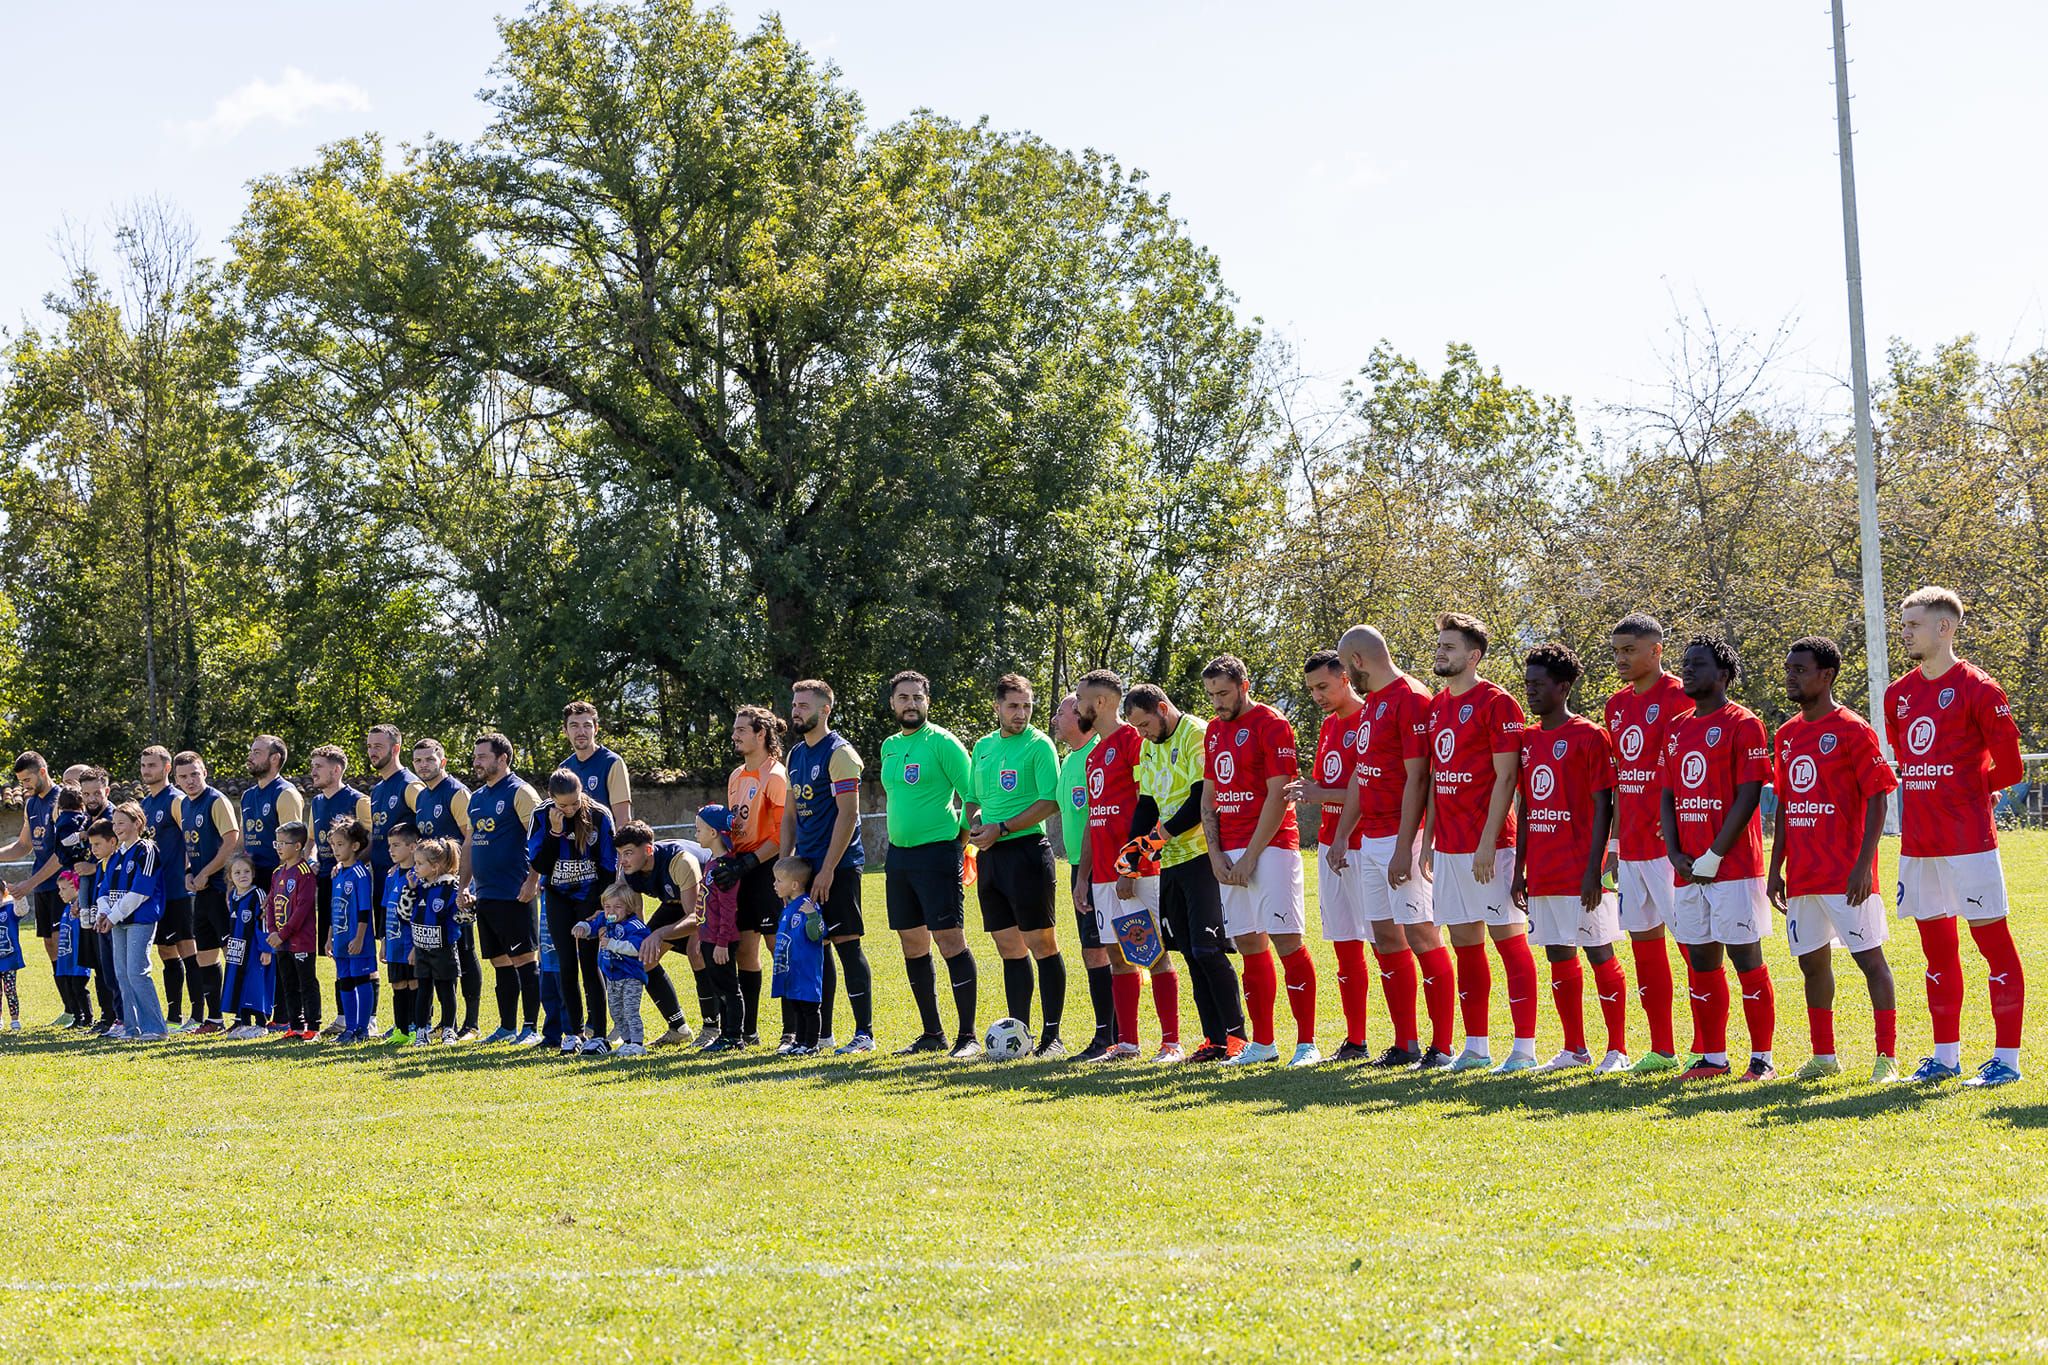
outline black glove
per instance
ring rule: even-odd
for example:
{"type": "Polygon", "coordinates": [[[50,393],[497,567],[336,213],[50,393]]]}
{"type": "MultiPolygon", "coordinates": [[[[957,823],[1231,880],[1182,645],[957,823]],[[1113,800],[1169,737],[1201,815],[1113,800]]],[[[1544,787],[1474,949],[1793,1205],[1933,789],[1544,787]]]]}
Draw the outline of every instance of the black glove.
{"type": "Polygon", "coordinates": [[[754,852],[749,852],[718,859],[712,870],[712,880],[719,889],[727,890],[737,885],[749,871],[758,866],[760,860],[754,852]]]}

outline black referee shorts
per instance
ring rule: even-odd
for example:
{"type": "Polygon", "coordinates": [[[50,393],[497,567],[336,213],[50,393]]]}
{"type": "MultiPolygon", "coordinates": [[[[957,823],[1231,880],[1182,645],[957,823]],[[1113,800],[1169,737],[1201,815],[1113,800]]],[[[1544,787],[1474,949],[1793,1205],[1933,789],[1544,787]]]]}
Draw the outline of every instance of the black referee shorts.
{"type": "Polygon", "coordinates": [[[950,840],[919,845],[890,847],[885,868],[885,892],[889,928],[899,931],[921,928],[937,931],[961,929],[964,922],[964,891],[961,884],[962,854],[959,843],[950,840]]]}
{"type": "Polygon", "coordinates": [[[977,889],[985,930],[991,933],[1007,929],[1037,931],[1053,927],[1058,883],[1051,846],[1043,833],[1000,841],[980,854],[977,889]]]}

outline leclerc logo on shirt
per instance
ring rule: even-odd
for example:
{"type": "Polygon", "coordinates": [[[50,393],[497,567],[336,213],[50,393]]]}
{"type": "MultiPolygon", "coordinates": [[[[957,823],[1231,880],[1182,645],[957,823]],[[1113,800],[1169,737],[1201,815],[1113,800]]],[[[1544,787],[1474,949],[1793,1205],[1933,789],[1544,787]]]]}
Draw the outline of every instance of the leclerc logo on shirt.
{"type": "Polygon", "coordinates": [[[1548,800],[1555,788],[1555,777],[1552,769],[1547,765],[1538,765],[1530,771],[1530,792],[1532,800],[1539,802],[1548,800]]]}
{"type": "Polygon", "coordinates": [[[1218,754],[1216,762],[1218,783],[1228,784],[1233,781],[1235,768],[1234,755],[1227,750],[1218,754]]]}
{"type": "Polygon", "coordinates": [[[1448,729],[1438,731],[1435,742],[1435,753],[1438,763],[1447,765],[1455,754],[1455,733],[1448,729]]]}
{"type": "Polygon", "coordinates": [[[1694,751],[1685,755],[1681,765],[1681,779],[1684,785],[1690,788],[1697,788],[1702,784],[1706,774],[1706,757],[1701,753],[1694,751]]]}
{"type": "Polygon", "coordinates": [[[1641,756],[1645,742],[1645,735],[1641,726],[1631,725],[1622,733],[1619,743],[1619,749],[1624,760],[1633,763],[1641,756]]]}
{"type": "Polygon", "coordinates": [[[1088,794],[1091,799],[1100,798],[1104,787],[1104,772],[1098,768],[1088,773],[1088,794]]]}
{"type": "Polygon", "coordinates": [[[1325,785],[1334,785],[1342,773],[1342,761],[1340,753],[1335,749],[1326,754],[1323,769],[1325,785]]]}
{"type": "Polygon", "coordinates": [[[1818,774],[1817,764],[1811,756],[1801,755],[1794,759],[1789,771],[1789,783],[1793,791],[1803,793],[1811,790],[1816,783],[1818,774]]]}
{"type": "Polygon", "coordinates": [[[1909,750],[1917,755],[1925,755],[1932,747],[1937,729],[1932,718],[1923,716],[1915,720],[1908,728],[1906,739],[1909,750]]]}

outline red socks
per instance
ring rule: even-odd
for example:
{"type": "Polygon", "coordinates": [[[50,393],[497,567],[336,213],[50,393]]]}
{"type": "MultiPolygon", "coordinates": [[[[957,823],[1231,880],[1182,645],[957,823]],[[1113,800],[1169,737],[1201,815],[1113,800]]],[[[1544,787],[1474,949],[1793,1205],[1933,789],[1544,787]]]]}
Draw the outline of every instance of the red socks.
{"type": "Polygon", "coordinates": [[[1698,1054],[1725,1054],[1730,1003],[1725,972],[1718,966],[1710,972],[1697,971],[1688,966],[1689,991],[1694,1029],[1692,1050],[1698,1054]]]}
{"type": "MultiPolygon", "coordinates": [[[[1303,946],[1280,958],[1280,965],[1286,980],[1290,1010],[1296,1023],[1298,1044],[1313,1043],[1315,1034],[1317,980],[1314,964],[1307,947],[1303,946]]],[[[1366,979],[1361,973],[1359,979],[1361,995],[1365,989],[1366,979]]],[[[1360,1026],[1361,1039],[1363,1034],[1363,1020],[1361,1015],[1360,1026]]]]}
{"type": "Polygon", "coordinates": [[[1636,969],[1637,994],[1644,1011],[1649,1031],[1651,1050],[1668,1055],[1676,1054],[1673,1024],[1674,980],[1665,938],[1658,938],[1630,941],[1636,969]]]}
{"type": "Polygon", "coordinates": [[[1120,1043],[1138,1044],[1138,1021],[1142,979],[1138,970],[1112,975],[1112,991],[1120,1043]]]}
{"type": "Polygon", "coordinates": [[[1895,1010],[1874,1010],[1875,1022],[1875,1050],[1878,1055],[1888,1057],[1896,1057],[1896,1026],[1897,1015],[1895,1010]]]}
{"type": "Polygon", "coordinates": [[[1926,964],[1926,991],[1932,1024],[1933,1040],[1936,1044],[1959,1043],[1963,993],[1961,960],[1956,919],[1950,918],[1917,920],[1926,964]]]}
{"type": "Polygon", "coordinates": [[[1371,979],[1367,968],[1364,942],[1355,940],[1337,940],[1332,945],[1337,961],[1339,994],[1346,1027],[1346,1042],[1363,1047],[1367,1038],[1367,1022],[1371,979]]]}
{"type": "Polygon", "coordinates": [[[1775,1025],[1775,1002],[1773,986],[1767,965],[1737,973],[1743,997],[1743,1010],[1752,1053],[1767,1053],[1772,1050],[1775,1025]]]}
{"type": "MultiPolygon", "coordinates": [[[[1606,961],[1593,964],[1593,977],[1607,1036],[1606,1050],[1626,1053],[1627,979],[1618,957],[1609,957],[1606,961]]],[[[1668,1045],[1670,1032],[1668,969],[1667,963],[1666,1011],[1664,1027],[1668,1045]]]]}
{"type": "Polygon", "coordinates": [[[1551,985],[1556,1009],[1563,1031],[1565,1049],[1574,1052],[1586,1051],[1583,1008],[1583,973],[1576,952],[1570,959],[1550,962],[1551,985]]]}
{"type": "Polygon", "coordinates": [[[1277,980],[1272,954],[1266,950],[1244,955],[1242,974],[1248,1020],[1252,1031],[1252,1042],[1270,1046],[1274,1041],[1274,1007],[1277,990],[1277,980]]]}
{"type": "Polygon", "coordinates": [[[1512,938],[1496,940],[1495,947],[1502,961],[1506,982],[1514,1040],[1535,1038],[1539,1011],[1539,975],[1526,933],[1512,938]]]}
{"type": "Polygon", "coordinates": [[[1457,995],[1452,953],[1448,948],[1441,945],[1418,956],[1418,966],[1421,988],[1432,1030],[1430,1046],[1440,1053],[1449,1054],[1452,1048],[1454,1011],[1457,995]]]}
{"type": "Polygon", "coordinates": [[[1836,1050],[1833,1010],[1808,1007],[1810,1038],[1814,1056],[1832,1056],[1836,1050]]]}
{"type": "Polygon", "coordinates": [[[1400,1047],[1413,1047],[1418,1043],[1417,1022],[1417,1000],[1418,976],[1416,959],[1413,952],[1405,948],[1393,953],[1376,953],[1382,990],[1394,1035],[1393,1042],[1400,1047]]]}
{"type": "Polygon", "coordinates": [[[1455,946],[1457,991],[1465,1034],[1468,1039],[1489,1037],[1491,970],[1483,943],[1474,945],[1455,946]]]}
{"type": "MultiPolygon", "coordinates": [[[[1151,974],[1152,996],[1162,1032],[1162,1045],[1177,1045],[1180,1040],[1180,998],[1178,973],[1173,970],[1155,970],[1151,974]]],[[[1162,956],[1161,963],[1169,960],[1162,956]]]]}
{"type": "Polygon", "coordinates": [[[1987,962],[1989,991],[1995,1035],[1995,1046],[2001,1049],[2015,1049],[2020,1047],[2025,1004],[2024,972],[2006,920],[2002,918],[1985,924],[1971,926],[1971,935],[1987,962]]]}

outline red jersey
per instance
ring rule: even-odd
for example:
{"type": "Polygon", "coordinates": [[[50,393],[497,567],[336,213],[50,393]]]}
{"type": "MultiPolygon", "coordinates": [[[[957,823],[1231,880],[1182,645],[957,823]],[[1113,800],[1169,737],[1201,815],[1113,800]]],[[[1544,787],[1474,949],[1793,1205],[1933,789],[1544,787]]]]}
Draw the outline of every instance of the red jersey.
{"type": "MultiPolygon", "coordinates": [[[[1205,732],[1205,780],[1216,810],[1224,852],[1248,847],[1264,809],[1270,778],[1277,776],[1291,780],[1299,774],[1293,729],[1277,711],[1263,703],[1253,703],[1232,720],[1212,719],[1205,732]]],[[[1269,847],[1292,849],[1300,844],[1294,803],[1288,802],[1280,826],[1269,847]]]]}
{"type": "MultiPolygon", "coordinates": [[[[1769,743],[1763,722],[1740,705],[1729,703],[1704,716],[1694,714],[1680,718],[1669,727],[1658,779],[1673,794],[1681,852],[1691,859],[1707,852],[1719,834],[1741,784],[1770,780],[1769,743]]],[[[1766,870],[1759,817],[1753,812],[1747,826],[1720,864],[1714,881],[1724,882],[1762,877],[1766,870]]],[[[1687,884],[1673,870],[1675,886],[1687,884]]]]}
{"type": "MultiPolygon", "coordinates": [[[[1482,678],[1460,697],[1440,691],[1431,702],[1428,718],[1431,770],[1436,804],[1434,846],[1439,854],[1466,854],[1476,852],[1483,833],[1495,776],[1493,754],[1519,753],[1525,716],[1519,704],[1500,687],[1482,678]]],[[[1517,832],[1512,808],[1504,819],[1497,848],[1512,848],[1517,832]]]]}
{"type": "Polygon", "coordinates": [[[1556,729],[1527,728],[1522,732],[1520,789],[1525,801],[1526,889],[1531,896],[1578,896],[1591,858],[1597,794],[1617,787],[1617,765],[1612,743],[1605,729],[1576,714],[1556,729]]]}
{"type": "Polygon", "coordinates": [[[1359,791],[1360,817],[1355,833],[1359,839],[1394,837],[1398,834],[1407,776],[1406,761],[1428,756],[1429,692],[1412,678],[1403,675],[1367,696],[1364,708],[1354,778],[1359,791]]]}
{"type": "Polygon", "coordinates": [[[1137,774],[1141,737],[1131,725],[1122,724],[1091,751],[1084,766],[1089,800],[1088,831],[1091,883],[1106,884],[1119,880],[1115,865],[1118,853],[1129,839],[1139,796],[1137,774]]]}
{"type": "MultiPolygon", "coordinates": [[[[1361,707],[1325,716],[1320,729],[1314,771],[1316,784],[1326,788],[1342,789],[1348,786],[1357,763],[1360,741],[1364,733],[1364,711],[1361,707]]],[[[1333,842],[1341,807],[1335,804],[1324,804],[1321,808],[1318,842],[1326,847],[1333,842]]],[[[1360,846],[1364,835],[1355,828],[1349,845],[1354,849],[1360,846]]]]}
{"type": "Polygon", "coordinates": [[[1620,859],[1634,861],[1666,857],[1661,826],[1661,794],[1657,773],[1669,726],[1675,720],[1692,712],[1693,705],[1676,676],[1662,671],[1650,688],[1641,693],[1627,686],[1610,697],[1605,705],[1605,724],[1618,758],[1615,827],[1620,859]]]}
{"type": "MultiPolygon", "coordinates": [[[[1797,714],[1780,725],[1775,742],[1774,780],[1782,814],[1784,837],[1783,872],[1788,896],[1844,894],[1865,834],[1866,805],[1872,796],[1894,790],[1899,785],[1871,726],[1852,710],[1840,707],[1816,722],[1797,714]]],[[[1871,891],[1879,894],[1874,874],[1871,891]]]]}
{"type": "Polygon", "coordinates": [[[1961,659],[1937,679],[1927,679],[1917,667],[1887,688],[1884,712],[1887,736],[1900,763],[1902,852],[1907,857],[1945,857],[1980,852],[1997,847],[1992,809],[1996,788],[2018,780],[2021,773],[2020,738],[2005,692],[1984,673],[1961,659]]]}

